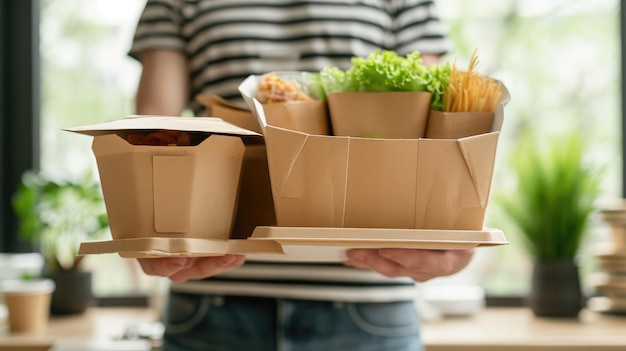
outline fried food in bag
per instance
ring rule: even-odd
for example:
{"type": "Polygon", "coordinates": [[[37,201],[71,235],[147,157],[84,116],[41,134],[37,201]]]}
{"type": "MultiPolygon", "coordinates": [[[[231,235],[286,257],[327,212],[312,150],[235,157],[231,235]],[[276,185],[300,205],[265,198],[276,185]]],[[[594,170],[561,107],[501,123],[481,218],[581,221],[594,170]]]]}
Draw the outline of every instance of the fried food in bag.
{"type": "Polygon", "coordinates": [[[294,79],[288,79],[279,77],[276,73],[269,73],[262,77],[262,78],[258,84],[256,95],[257,100],[262,103],[281,103],[291,101],[308,101],[313,100],[306,92],[301,83],[294,79]]]}
{"type": "Polygon", "coordinates": [[[206,136],[200,140],[197,136],[192,135],[191,133],[173,130],[158,130],[156,131],[147,131],[135,132],[127,134],[125,138],[130,144],[137,145],[164,146],[187,146],[196,145],[207,137],[206,136]]]}

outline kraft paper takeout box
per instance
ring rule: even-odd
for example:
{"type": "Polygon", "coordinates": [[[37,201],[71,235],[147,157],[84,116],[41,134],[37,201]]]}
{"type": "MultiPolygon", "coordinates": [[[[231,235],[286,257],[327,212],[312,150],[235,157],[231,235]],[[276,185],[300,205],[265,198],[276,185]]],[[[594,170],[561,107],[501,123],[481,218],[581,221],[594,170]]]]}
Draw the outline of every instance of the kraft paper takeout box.
{"type": "MultiPolygon", "coordinates": [[[[263,138],[244,138],[245,150],[241,176],[237,211],[233,231],[231,238],[243,239],[250,237],[257,226],[276,224],[275,210],[271,190],[266,149],[263,138]]],[[[261,133],[261,128],[256,117],[250,111],[227,101],[216,95],[197,95],[196,100],[205,107],[210,116],[217,117],[240,127],[261,133]]]]}
{"type": "Polygon", "coordinates": [[[94,136],[92,149],[96,159],[112,236],[114,240],[160,237],[165,238],[194,238],[228,240],[231,234],[244,152],[243,137],[260,137],[258,133],[243,129],[215,118],[154,116],[130,116],[125,118],[108,122],[68,129],[68,131],[94,136]],[[207,133],[208,137],[197,146],[161,146],[131,145],[121,135],[134,131],[160,129],[207,133]]]}
{"type": "Polygon", "coordinates": [[[425,134],[425,138],[453,139],[457,139],[469,136],[487,133],[491,131],[494,119],[495,112],[446,112],[430,110],[425,134]]]}
{"type": "Polygon", "coordinates": [[[263,106],[253,99],[259,76],[250,76],[239,85],[239,90],[263,126],[278,225],[300,227],[446,229],[451,230],[482,230],[492,180],[497,145],[503,118],[503,109],[509,98],[505,97],[495,113],[492,132],[459,139],[376,139],[352,137],[312,135],[269,125],[264,117],[263,106]]]}
{"type": "MultiPolygon", "coordinates": [[[[432,94],[424,91],[417,92],[396,91],[392,92],[337,92],[328,94],[328,103],[333,134],[339,136],[346,136],[376,138],[418,138],[423,137],[425,132],[432,94]]],[[[268,119],[268,125],[278,126],[272,122],[268,119]]]]}

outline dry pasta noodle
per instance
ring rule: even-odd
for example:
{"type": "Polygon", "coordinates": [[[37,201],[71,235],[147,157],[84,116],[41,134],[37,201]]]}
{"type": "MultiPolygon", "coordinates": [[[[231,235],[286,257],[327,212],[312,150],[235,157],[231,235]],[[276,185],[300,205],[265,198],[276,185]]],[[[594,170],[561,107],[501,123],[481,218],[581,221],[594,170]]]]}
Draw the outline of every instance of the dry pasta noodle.
{"type": "Polygon", "coordinates": [[[494,112],[501,99],[501,82],[495,80],[490,77],[479,73],[475,71],[478,63],[478,59],[475,50],[466,71],[460,70],[454,65],[451,67],[449,84],[446,91],[443,95],[444,112],[494,112]]]}

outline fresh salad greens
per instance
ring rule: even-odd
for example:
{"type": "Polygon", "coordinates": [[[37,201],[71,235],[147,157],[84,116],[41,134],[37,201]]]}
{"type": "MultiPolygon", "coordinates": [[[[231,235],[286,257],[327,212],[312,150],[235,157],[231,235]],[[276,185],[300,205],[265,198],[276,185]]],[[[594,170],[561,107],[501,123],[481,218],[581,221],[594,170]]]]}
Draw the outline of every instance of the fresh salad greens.
{"type": "Polygon", "coordinates": [[[449,85],[451,70],[451,65],[447,62],[442,64],[437,64],[429,65],[428,69],[430,77],[429,83],[426,88],[426,90],[432,93],[431,104],[431,110],[443,111],[444,107],[443,98],[444,93],[449,85]]]}
{"type": "Polygon", "coordinates": [[[326,94],[337,92],[390,92],[397,91],[420,92],[424,91],[433,93],[431,108],[442,110],[443,106],[442,99],[443,91],[449,80],[450,68],[449,64],[424,66],[419,51],[412,52],[404,56],[399,56],[396,52],[388,50],[378,50],[366,57],[352,57],[353,66],[346,70],[331,66],[320,71],[320,81],[326,94]]]}

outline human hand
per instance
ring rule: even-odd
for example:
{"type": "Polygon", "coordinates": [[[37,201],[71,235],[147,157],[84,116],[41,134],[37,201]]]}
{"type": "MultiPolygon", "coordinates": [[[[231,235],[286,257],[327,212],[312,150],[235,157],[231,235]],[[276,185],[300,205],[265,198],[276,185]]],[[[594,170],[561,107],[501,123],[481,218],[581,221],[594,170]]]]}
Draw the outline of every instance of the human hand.
{"type": "Polygon", "coordinates": [[[474,249],[436,250],[414,249],[386,248],[381,249],[352,249],[347,251],[348,260],[344,262],[345,265],[357,268],[366,269],[370,269],[389,277],[402,277],[407,276],[419,282],[423,282],[438,277],[451,275],[458,272],[468,265],[474,253],[474,249]]]}
{"type": "Polygon", "coordinates": [[[213,276],[238,267],[242,265],[245,260],[245,256],[241,255],[237,255],[227,254],[228,255],[213,257],[193,257],[189,258],[181,257],[153,258],[139,258],[138,261],[145,274],[166,277],[175,282],[181,282],[194,279],[201,279],[213,276]]]}

